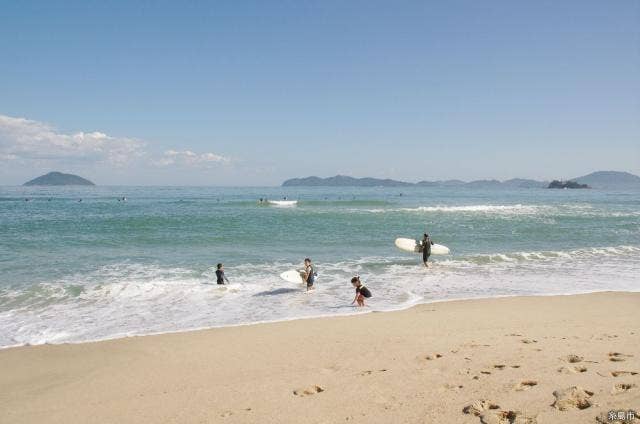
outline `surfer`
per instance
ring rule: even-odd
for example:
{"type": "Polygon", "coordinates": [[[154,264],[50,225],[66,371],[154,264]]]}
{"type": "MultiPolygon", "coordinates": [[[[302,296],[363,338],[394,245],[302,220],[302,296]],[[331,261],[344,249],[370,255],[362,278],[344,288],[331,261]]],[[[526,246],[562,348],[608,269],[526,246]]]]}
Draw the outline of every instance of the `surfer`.
{"type": "Polygon", "coordinates": [[[429,267],[428,263],[428,259],[431,254],[431,246],[434,244],[427,233],[424,233],[423,238],[421,242],[421,249],[423,256],[423,262],[425,266],[425,267],[429,267]]]}
{"type": "Polygon", "coordinates": [[[314,289],[313,287],[317,274],[315,268],[312,264],[310,258],[305,258],[304,263],[305,267],[303,275],[303,281],[306,282],[307,291],[314,289]]]}
{"type": "Polygon", "coordinates": [[[355,287],[356,291],[355,299],[351,302],[352,306],[356,301],[358,305],[360,307],[365,306],[364,299],[366,298],[370,298],[372,295],[368,288],[365,287],[361,282],[359,276],[354,276],[351,280],[351,284],[355,287]]]}
{"type": "Polygon", "coordinates": [[[222,285],[226,283],[229,283],[229,281],[225,275],[224,271],[224,267],[222,263],[218,263],[217,266],[217,270],[215,271],[217,279],[217,284],[222,285]]]}

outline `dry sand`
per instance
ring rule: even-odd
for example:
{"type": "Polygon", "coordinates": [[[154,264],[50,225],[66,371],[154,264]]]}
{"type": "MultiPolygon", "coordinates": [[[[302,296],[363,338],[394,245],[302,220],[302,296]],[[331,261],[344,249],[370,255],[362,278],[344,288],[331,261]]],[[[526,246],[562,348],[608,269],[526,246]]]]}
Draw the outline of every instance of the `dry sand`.
{"type": "Polygon", "coordinates": [[[601,293],[575,296],[523,297],[449,302],[418,306],[406,311],[285,322],[114,340],[94,343],[13,348],[0,351],[0,423],[476,423],[591,423],[610,410],[640,409],[640,293],[601,293]]]}

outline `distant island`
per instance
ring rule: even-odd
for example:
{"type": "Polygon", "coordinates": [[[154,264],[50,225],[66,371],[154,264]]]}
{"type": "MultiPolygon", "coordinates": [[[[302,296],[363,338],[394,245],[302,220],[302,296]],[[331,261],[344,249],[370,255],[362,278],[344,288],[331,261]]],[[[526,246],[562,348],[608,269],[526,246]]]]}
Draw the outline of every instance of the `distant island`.
{"type": "Polygon", "coordinates": [[[94,186],[94,183],[86,179],[76,175],[57,172],[50,172],[46,174],[29,181],[23,184],[25,186],[66,186],[71,185],[94,186]]]}
{"type": "Polygon", "coordinates": [[[611,171],[599,171],[580,177],[571,179],[571,180],[581,184],[586,184],[595,189],[640,189],[640,177],[627,172],[611,171]]]}
{"type": "MultiPolygon", "coordinates": [[[[315,187],[323,186],[330,187],[406,187],[410,186],[435,187],[497,188],[509,189],[528,188],[546,188],[550,186],[549,181],[540,181],[529,179],[515,178],[504,181],[492,180],[477,180],[468,182],[457,180],[420,181],[416,183],[387,179],[381,179],[368,177],[364,178],[357,178],[348,176],[338,175],[333,177],[323,178],[315,176],[289,179],[282,183],[282,187],[308,186],[315,187]]],[[[640,189],[640,177],[626,172],[612,171],[598,171],[581,177],[573,178],[568,181],[581,185],[586,185],[590,188],[603,189],[640,189]]]]}
{"type": "Polygon", "coordinates": [[[414,184],[410,183],[389,179],[365,178],[357,178],[338,175],[338,176],[326,178],[312,177],[290,179],[285,181],[281,186],[342,186],[346,187],[350,186],[371,187],[387,187],[410,186],[414,184]]]}
{"type": "Polygon", "coordinates": [[[591,188],[586,184],[581,184],[571,180],[567,181],[553,180],[549,185],[547,188],[552,189],[586,189],[591,188]]]}
{"type": "Polygon", "coordinates": [[[311,177],[290,179],[283,182],[282,186],[320,186],[343,187],[404,187],[411,186],[434,187],[458,187],[462,186],[474,188],[542,188],[547,186],[549,182],[544,182],[526,179],[521,179],[517,178],[504,181],[492,180],[480,180],[468,182],[456,180],[420,181],[416,183],[407,182],[390,179],[364,178],[356,178],[348,176],[337,175],[333,177],[323,178],[313,176],[311,177]]]}

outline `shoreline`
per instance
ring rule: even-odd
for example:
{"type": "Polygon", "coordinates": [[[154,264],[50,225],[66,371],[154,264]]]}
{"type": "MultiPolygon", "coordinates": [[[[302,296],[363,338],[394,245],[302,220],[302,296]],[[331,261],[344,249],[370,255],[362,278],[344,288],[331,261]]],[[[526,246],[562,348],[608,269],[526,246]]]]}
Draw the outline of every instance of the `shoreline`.
{"type": "Polygon", "coordinates": [[[594,422],[596,417],[613,409],[640,409],[640,307],[640,292],[601,292],[581,295],[510,297],[436,302],[387,313],[367,313],[124,338],[89,343],[27,346],[0,350],[0,420],[15,423],[39,422],[52,423],[93,422],[97,423],[270,422],[455,423],[501,422],[500,414],[516,418],[516,423],[556,422],[569,423],[594,422]]]}
{"type": "Polygon", "coordinates": [[[499,295],[476,297],[453,298],[449,299],[436,299],[422,302],[422,301],[402,307],[380,310],[362,310],[358,311],[354,306],[357,312],[306,316],[260,321],[233,324],[217,326],[210,326],[155,332],[135,334],[116,335],[103,338],[91,339],[78,341],[48,342],[34,344],[30,343],[12,345],[4,346],[0,346],[0,351],[26,347],[69,345],[79,345],[134,338],[146,337],[198,332],[227,328],[232,328],[249,326],[281,323],[285,322],[321,319],[336,317],[347,317],[363,315],[373,313],[391,313],[404,311],[424,305],[453,302],[475,301],[484,300],[510,298],[526,298],[545,297],[568,296],[576,296],[603,293],[640,293],[640,290],[636,291],[600,290],[595,290],[591,291],[570,292],[551,294],[536,294],[524,295],[520,294],[506,295],[499,295]]]}

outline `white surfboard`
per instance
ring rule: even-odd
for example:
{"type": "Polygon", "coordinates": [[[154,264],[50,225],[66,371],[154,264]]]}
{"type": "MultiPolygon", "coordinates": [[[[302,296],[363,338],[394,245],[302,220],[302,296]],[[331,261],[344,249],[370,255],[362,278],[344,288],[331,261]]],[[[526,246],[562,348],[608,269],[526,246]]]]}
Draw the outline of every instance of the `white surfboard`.
{"type": "MultiPolygon", "coordinates": [[[[416,253],[420,253],[421,245],[420,241],[414,239],[404,238],[396,238],[395,243],[396,247],[403,251],[416,253]]],[[[438,255],[445,255],[450,253],[450,249],[444,245],[436,244],[431,245],[431,254],[438,255]]]]}
{"type": "Polygon", "coordinates": [[[275,206],[289,207],[298,205],[297,204],[297,200],[268,200],[268,203],[275,206]]]}
{"type": "Polygon", "coordinates": [[[300,284],[304,283],[302,276],[303,275],[300,271],[296,270],[289,270],[280,274],[280,277],[284,280],[288,282],[300,284]]]}
{"type": "MultiPolygon", "coordinates": [[[[280,277],[284,280],[288,282],[300,284],[304,284],[305,282],[303,278],[305,272],[301,270],[295,270],[291,269],[280,274],[280,277]]],[[[319,277],[320,276],[316,275],[314,281],[317,282],[319,277]]]]}

